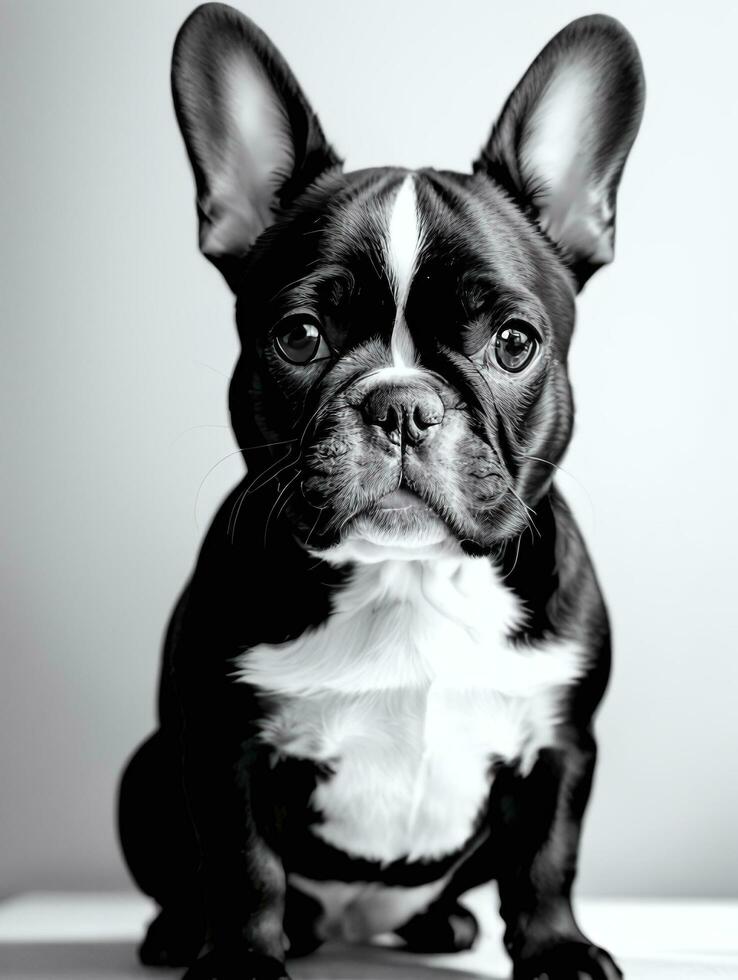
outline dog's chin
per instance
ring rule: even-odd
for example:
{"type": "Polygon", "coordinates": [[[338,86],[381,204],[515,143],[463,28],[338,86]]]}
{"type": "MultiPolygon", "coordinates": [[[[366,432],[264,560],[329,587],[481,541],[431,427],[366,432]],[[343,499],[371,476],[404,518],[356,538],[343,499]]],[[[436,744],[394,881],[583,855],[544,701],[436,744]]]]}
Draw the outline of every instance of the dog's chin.
{"type": "Polygon", "coordinates": [[[458,542],[449,527],[433,509],[412,492],[400,489],[385,495],[348,522],[338,544],[319,553],[321,557],[337,562],[354,561],[373,562],[387,560],[421,560],[459,552],[458,542]]]}

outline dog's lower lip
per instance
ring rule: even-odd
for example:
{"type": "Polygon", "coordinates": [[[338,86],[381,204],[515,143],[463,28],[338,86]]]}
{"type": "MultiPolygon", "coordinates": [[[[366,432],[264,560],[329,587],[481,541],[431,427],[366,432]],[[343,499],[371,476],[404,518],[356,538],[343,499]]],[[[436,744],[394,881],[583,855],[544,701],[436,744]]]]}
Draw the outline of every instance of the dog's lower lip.
{"type": "Polygon", "coordinates": [[[414,492],[404,489],[398,489],[382,496],[376,503],[377,508],[381,510],[407,510],[415,508],[424,508],[427,506],[414,492]]]}

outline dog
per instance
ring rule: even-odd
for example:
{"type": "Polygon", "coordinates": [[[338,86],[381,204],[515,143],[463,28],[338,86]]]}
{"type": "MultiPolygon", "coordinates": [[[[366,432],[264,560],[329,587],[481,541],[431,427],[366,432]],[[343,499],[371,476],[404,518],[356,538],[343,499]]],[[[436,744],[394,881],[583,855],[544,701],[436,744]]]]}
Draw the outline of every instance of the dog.
{"type": "Polygon", "coordinates": [[[242,349],[230,386],[229,411],[248,474],[220,506],[167,630],[161,674],[158,729],[137,751],[121,777],[118,826],[125,857],[135,882],[160,908],[138,952],[143,963],[186,967],[185,978],[286,978],[285,958],[308,953],[330,938],[362,942],[389,932],[409,951],[450,952],[471,947],[479,925],[460,899],[471,887],[496,880],[514,978],[613,980],[622,975],[609,953],[581,933],[570,904],[581,829],[595,765],[594,713],[607,687],[611,653],[607,611],[580,533],[552,479],[572,432],[573,406],[566,365],[578,291],[613,255],[616,191],[643,112],[644,80],[637,47],[619,22],[598,14],[573,21],[543,48],[510,96],[469,174],[391,167],[346,173],[290,69],[273,44],[247,17],[225,5],[207,4],[194,10],[176,37],[172,70],[174,104],[196,183],[200,248],[233,290],[242,349]]]}

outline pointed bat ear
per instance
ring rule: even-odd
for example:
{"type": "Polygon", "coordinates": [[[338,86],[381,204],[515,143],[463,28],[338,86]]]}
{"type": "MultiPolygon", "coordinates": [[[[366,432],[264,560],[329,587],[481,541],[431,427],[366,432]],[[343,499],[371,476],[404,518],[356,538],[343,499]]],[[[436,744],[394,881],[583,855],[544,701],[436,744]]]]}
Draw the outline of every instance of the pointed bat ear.
{"type": "Polygon", "coordinates": [[[581,287],[595,270],[613,259],[616,193],[626,160],[638,130],[643,110],[645,87],[641,62],[635,43],[623,26],[610,17],[595,15],[575,20],[554,37],[538,55],[507,101],[485,147],[474,165],[474,172],[486,172],[536,216],[543,230],[561,249],[581,287]]]}
{"type": "Polygon", "coordinates": [[[240,261],[264,229],[273,222],[275,214],[325,171],[340,165],[339,159],[324,137],[320,124],[287,64],[268,38],[243,14],[223,4],[211,3],[198,7],[183,24],[175,42],[172,64],[172,86],[176,113],[195,178],[200,231],[199,238],[201,252],[217,266],[233,289],[240,261]]]}

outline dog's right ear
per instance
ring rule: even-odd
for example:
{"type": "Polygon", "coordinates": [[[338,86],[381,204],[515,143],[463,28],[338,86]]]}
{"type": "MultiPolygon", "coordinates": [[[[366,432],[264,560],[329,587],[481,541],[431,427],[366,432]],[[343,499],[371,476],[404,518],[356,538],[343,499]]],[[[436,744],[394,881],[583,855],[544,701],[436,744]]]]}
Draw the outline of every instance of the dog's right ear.
{"type": "Polygon", "coordinates": [[[320,124],[284,59],[266,36],[245,15],[223,4],[209,3],[198,7],[183,24],[175,41],[172,64],[172,87],[177,117],[195,176],[201,252],[216,265],[234,290],[240,262],[263,230],[273,222],[275,214],[325,171],[340,164],[340,160],[325,139],[320,124]]]}

